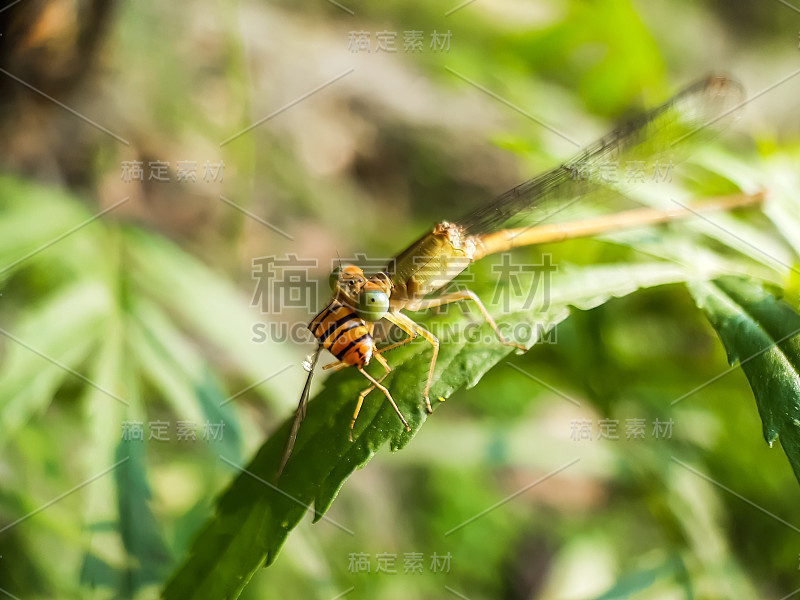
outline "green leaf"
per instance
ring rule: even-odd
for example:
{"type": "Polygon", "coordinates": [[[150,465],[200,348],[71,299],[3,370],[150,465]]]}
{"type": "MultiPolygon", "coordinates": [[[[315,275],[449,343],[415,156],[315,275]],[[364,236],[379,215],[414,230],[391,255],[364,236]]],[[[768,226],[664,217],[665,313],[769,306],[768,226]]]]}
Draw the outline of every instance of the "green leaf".
{"type": "MultiPolygon", "coordinates": [[[[57,389],[66,378],[76,376],[50,361],[55,360],[68,369],[75,369],[90,353],[107,322],[111,299],[106,288],[97,282],[83,281],[60,290],[39,305],[26,310],[22,318],[10,330],[2,329],[8,349],[0,373],[0,412],[2,423],[0,430],[0,447],[36,414],[44,411],[52,400],[57,389]]],[[[117,401],[107,396],[109,402],[117,401]]]]}
{"type": "MultiPolygon", "coordinates": [[[[114,567],[115,557],[113,550],[117,537],[118,506],[115,501],[116,483],[112,477],[101,477],[85,490],[83,502],[85,527],[90,533],[87,537],[80,578],[81,583],[94,588],[120,588],[121,570],[114,567]]],[[[87,432],[91,450],[85,458],[87,477],[102,471],[115,461],[115,456],[120,440],[121,424],[126,407],[95,387],[87,386],[82,401],[82,416],[87,432]]],[[[89,378],[101,388],[112,391],[121,397],[126,393],[121,384],[123,370],[128,363],[124,358],[120,323],[116,321],[112,323],[93,358],[88,373],[89,378]]]]}
{"type": "Polygon", "coordinates": [[[47,246],[72,228],[79,225],[91,216],[83,207],[62,191],[52,187],[35,184],[12,177],[2,176],[0,180],[0,204],[3,210],[3,218],[0,222],[0,278],[4,279],[18,269],[29,265],[29,260],[40,254],[33,254],[38,250],[50,259],[60,259],[64,248],[50,250],[47,246]],[[44,213],[48,218],[41,218],[44,213]]]}
{"type": "MultiPolygon", "coordinates": [[[[120,536],[128,557],[119,584],[120,597],[132,597],[145,586],[157,584],[162,581],[173,560],[162,537],[161,528],[150,506],[152,496],[146,470],[145,446],[142,440],[122,440],[117,444],[115,461],[126,461],[113,471],[116,485],[120,536]]],[[[131,405],[129,415],[139,419],[143,408],[137,373],[128,367],[122,374],[121,384],[125,389],[131,405]]]]}
{"type": "Polygon", "coordinates": [[[791,306],[768,293],[759,285],[749,280],[733,277],[724,277],[709,283],[692,283],[690,290],[697,304],[705,313],[725,346],[730,364],[740,363],[754,393],[763,426],[763,434],[770,446],[779,439],[797,478],[800,482],[800,336],[800,315],[791,306]]]}
{"type": "Polygon", "coordinates": [[[139,441],[122,441],[118,447],[116,460],[129,459],[114,472],[117,485],[121,538],[130,560],[121,582],[120,590],[124,597],[131,597],[144,586],[161,582],[172,560],[168,550],[160,534],[160,528],[150,507],[151,493],[146,474],[144,450],[144,444],[139,441]]]}
{"type": "Polygon", "coordinates": [[[671,556],[663,563],[655,567],[625,574],[617,581],[613,587],[594,600],[624,600],[635,597],[644,590],[652,587],[658,581],[663,581],[669,579],[680,579],[685,576],[686,568],[679,556],[671,556]]]}
{"type": "Polygon", "coordinates": [[[159,306],[144,298],[137,298],[131,301],[132,325],[129,331],[129,342],[140,363],[143,372],[152,382],[180,418],[202,423],[205,419],[212,424],[224,423],[221,439],[216,441],[224,448],[224,454],[233,460],[239,460],[241,437],[240,428],[231,404],[225,402],[227,397],[219,381],[189,339],[177,329],[159,306]]]}
{"type": "MultiPolygon", "coordinates": [[[[292,454],[278,485],[274,484],[276,471],[291,424],[287,421],[267,441],[247,467],[232,464],[240,473],[218,502],[216,513],[194,541],[187,562],[176,572],[164,590],[164,599],[236,598],[259,567],[274,561],[286,538],[312,504],[316,505],[315,520],[322,519],[349,474],[365,465],[380,447],[388,443],[394,451],[408,443],[428,417],[421,399],[430,358],[430,345],[416,340],[386,355],[393,370],[384,381],[413,430],[405,432],[389,403],[375,391],[366,398],[354,430],[354,442],[348,441],[348,431],[358,393],[368,384],[356,370],[340,371],[329,378],[322,392],[311,401],[292,454]]],[[[548,304],[539,299],[531,307],[513,298],[509,314],[503,317],[501,326],[528,326],[541,333],[567,317],[571,306],[586,308],[597,306],[612,297],[625,295],[641,287],[683,281],[683,272],[672,265],[656,262],[627,265],[607,265],[584,268],[564,267],[555,275],[548,304]]],[[[431,391],[431,399],[451,396],[459,387],[475,385],[482,375],[512,351],[498,342],[486,323],[479,330],[484,343],[471,343],[462,336],[442,344],[431,391]]],[[[446,318],[463,326],[466,320],[459,310],[447,313],[446,318]]],[[[415,316],[419,321],[442,320],[445,316],[415,316]]],[[[345,530],[343,524],[331,523],[345,530]]]]}
{"type": "Polygon", "coordinates": [[[132,324],[128,331],[128,342],[137,358],[143,375],[152,382],[163,398],[180,418],[196,422],[201,421],[202,413],[195,394],[193,380],[202,368],[202,359],[187,340],[181,335],[159,307],[150,301],[138,299],[131,300],[132,324]]]}
{"type": "MultiPolygon", "coordinates": [[[[271,400],[281,396],[280,382],[265,378],[288,364],[299,362],[299,357],[291,355],[293,348],[288,344],[266,343],[258,344],[251,341],[253,323],[263,320],[263,316],[249,306],[249,299],[223,278],[191,256],[177,249],[170,242],[145,232],[130,229],[125,231],[127,249],[131,257],[130,274],[132,285],[138,292],[151,299],[167,314],[175,319],[184,331],[191,332],[191,338],[200,338],[215,349],[218,359],[228,361],[252,381],[265,381],[253,388],[253,392],[271,400]]],[[[169,375],[162,373],[161,381],[166,382],[169,375]]],[[[144,318],[154,317],[151,310],[144,318]]],[[[297,371],[298,382],[301,374],[297,371]]]]}

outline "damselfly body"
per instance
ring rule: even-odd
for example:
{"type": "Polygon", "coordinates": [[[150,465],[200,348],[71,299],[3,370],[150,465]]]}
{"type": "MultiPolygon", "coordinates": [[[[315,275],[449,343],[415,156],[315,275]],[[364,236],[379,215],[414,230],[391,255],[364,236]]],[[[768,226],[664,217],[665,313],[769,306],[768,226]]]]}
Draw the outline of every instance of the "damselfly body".
{"type": "Polygon", "coordinates": [[[429,394],[440,343],[432,333],[401,312],[423,310],[465,300],[473,302],[502,343],[525,351],[525,346],[502,336],[496,323],[477,296],[467,289],[434,297],[428,295],[440,290],[472,263],[488,255],[526,245],[548,243],[670,221],[702,212],[725,210],[756,205],[763,199],[761,193],[722,197],[693,206],[664,210],[641,208],[580,221],[545,224],[541,223],[575,203],[622,194],[616,187],[580,176],[581,172],[614,161],[654,159],[678,162],[686,139],[704,138],[717,131],[720,122],[729,121],[742,101],[741,88],[728,78],[712,76],[693,84],[662,105],[630,121],[582,151],[570,161],[529,180],[454,222],[440,222],[397,256],[391,267],[369,278],[355,265],[340,266],[332,275],[333,299],[308,326],[320,344],[306,367],[309,372],[277,475],[284,469],[306,409],[313,371],[322,349],[328,349],[338,360],[324,368],[336,369],[354,365],[370,383],[359,395],[350,427],[350,436],[365,397],[377,387],[392,405],[404,427],[410,429],[389,390],[380,383],[391,370],[383,354],[421,335],[433,348],[422,400],[431,413],[429,394]],[[407,338],[379,349],[373,336],[375,324],[383,318],[407,333],[407,338]],[[385,370],[377,380],[363,369],[374,357],[385,370]]]}

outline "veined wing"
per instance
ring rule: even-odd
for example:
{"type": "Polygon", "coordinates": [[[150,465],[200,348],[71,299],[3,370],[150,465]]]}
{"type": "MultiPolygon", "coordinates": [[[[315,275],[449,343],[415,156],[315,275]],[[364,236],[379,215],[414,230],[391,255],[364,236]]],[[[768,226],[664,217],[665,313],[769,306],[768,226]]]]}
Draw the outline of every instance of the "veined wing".
{"type": "Polygon", "coordinates": [[[690,145],[709,140],[735,118],[744,97],[743,89],[736,81],[720,76],[710,76],[688,87],[663,104],[628,121],[612,132],[584,149],[570,160],[514,188],[474,210],[455,222],[471,235],[494,232],[502,228],[523,224],[532,226],[548,219],[578,201],[594,202],[609,197],[622,195],[620,190],[605,182],[600,182],[595,174],[606,168],[616,168],[620,165],[642,163],[676,164],[684,158],[690,145]]]}

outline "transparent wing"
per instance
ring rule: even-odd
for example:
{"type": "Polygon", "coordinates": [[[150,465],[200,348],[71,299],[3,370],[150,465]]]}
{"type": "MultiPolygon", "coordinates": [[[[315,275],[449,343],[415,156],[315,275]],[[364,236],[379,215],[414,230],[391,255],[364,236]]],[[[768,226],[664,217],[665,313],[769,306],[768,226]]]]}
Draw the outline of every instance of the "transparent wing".
{"type": "Polygon", "coordinates": [[[578,201],[597,202],[622,195],[620,189],[599,180],[596,174],[606,169],[649,161],[658,161],[662,164],[675,164],[684,159],[691,145],[706,141],[735,119],[744,98],[743,88],[736,81],[720,76],[710,76],[688,87],[660,106],[630,120],[609,134],[584,149],[570,160],[514,188],[474,210],[455,222],[472,235],[492,232],[502,228],[523,224],[534,225],[551,217],[578,201]]]}
{"type": "Polygon", "coordinates": [[[323,347],[320,344],[310,360],[304,366],[308,372],[308,376],[300,398],[299,404],[295,411],[289,435],[276,476],[276,480],[280,477],[290,456],[294,446],[299,428],[306,415],[306,409],[310,393],[310,389],[315,367],[323,347]]]}

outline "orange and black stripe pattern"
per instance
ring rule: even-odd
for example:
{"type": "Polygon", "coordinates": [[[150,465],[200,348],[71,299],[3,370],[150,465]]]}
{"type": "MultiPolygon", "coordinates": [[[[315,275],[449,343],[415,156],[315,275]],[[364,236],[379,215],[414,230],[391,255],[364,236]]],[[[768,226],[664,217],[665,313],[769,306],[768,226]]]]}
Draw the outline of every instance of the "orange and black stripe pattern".
{"type": "Polygon", "coordinates": [[[329,305],[312,320],[308,327],[323,346],[328,350],[339,360],[349,365],[363,366],[368,364],[372,355],[373,343],[365,322],[356,315],[353,309],[334,299],[329,305]]]}

